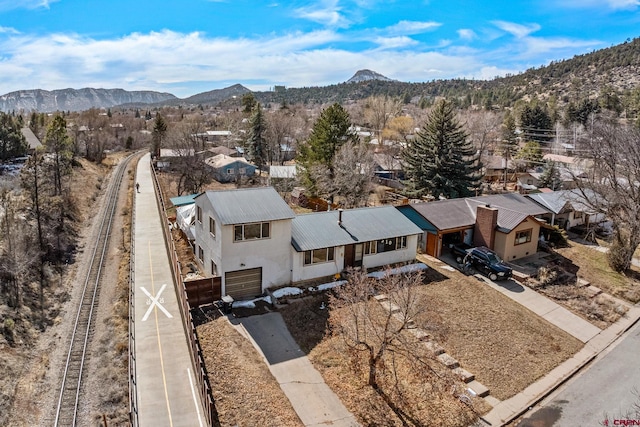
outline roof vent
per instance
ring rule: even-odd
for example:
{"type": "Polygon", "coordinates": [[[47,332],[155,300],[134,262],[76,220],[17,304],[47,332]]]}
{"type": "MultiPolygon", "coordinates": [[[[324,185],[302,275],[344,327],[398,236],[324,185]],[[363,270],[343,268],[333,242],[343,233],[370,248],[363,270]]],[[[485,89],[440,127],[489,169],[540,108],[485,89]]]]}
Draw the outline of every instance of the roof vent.
{"type": "Polygon", "coordinates": [[[342,225],[342,221],[343,209],[338,209],[338,225],[342,225]]]}

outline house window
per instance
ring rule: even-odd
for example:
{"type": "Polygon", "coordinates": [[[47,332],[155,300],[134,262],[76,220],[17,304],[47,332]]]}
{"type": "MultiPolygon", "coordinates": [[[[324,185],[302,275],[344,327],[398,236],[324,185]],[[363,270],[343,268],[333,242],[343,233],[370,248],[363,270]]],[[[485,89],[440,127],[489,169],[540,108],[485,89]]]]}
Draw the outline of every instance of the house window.
{"type": "Polygon", "coordinates": [[[215,236],[215,222],[214,218],[210,217],[209,218],[209,231],[214,238],[215,236]]]}
{"type": "Polygon", "coordinates": [[[328,248],[322,248],[313,250],[305,251],[304,254],[304,265],[309,265],[313,264],[329,262],[334,260],[335,252],[335,247],[330,247],[328,248]]]}
{"type": "Polygon", "coordinates": [[[376,253],[376,241],[370,241],[364,243],[364,253],[367,255],[376,253]]]}
{"type": "Polygon", "coordinates": [[[211,260],[211,272],[212,276],[218,276],[217,267],[217,266],[213,260],[211,260]]]}
{"type": "Polygon", "coordinates": [[[262,223],[256,223],[237,225],[234,226],[234,241],[239,241],[261,239],[270,238],[270,222],[264,222],[262,223]]]}
{"type": "Polygon", "coordinates": [[[364,245],[364,252],[366,255],[386,252],[404,249],[407,247],[407,236],[401,236],[397,237],[367,242],[364,245]]]}
{"type": "Polygon", "coordinates": [[[204,252],[202,247],[198,246],[198,259],[202,262],[204,259],[204,252]]]}
{"type": "Polygon", "coordinates": [[[529,230],[525,230],[516,232],[515,239],[515,245],[525,244],[526,243],[531,242],[532,233],[532,229],[527,229],[529,230]]]}
{"type": "Polygon", "coordinates": [[[574,211],[573,216],[574,219],[581,219],[583,216],[583,212],[581,211],[574,211]]]}
{"type": "Polygon", "coordinates": [[[202,223],[202,208],[200,206],[196,206],[196,218],[199,223],[202,223]]]}
{"type": "Polygon", "coordinates": [[[235,174],[235,170],[231,168],[228,168],[226,171],[228,175],[233,175],[235,174]]]}
{"type": "Polygon", "coordinates": [[[246,174],[246,168],[239,168],[239,174],[244,175],[246,174]]]}

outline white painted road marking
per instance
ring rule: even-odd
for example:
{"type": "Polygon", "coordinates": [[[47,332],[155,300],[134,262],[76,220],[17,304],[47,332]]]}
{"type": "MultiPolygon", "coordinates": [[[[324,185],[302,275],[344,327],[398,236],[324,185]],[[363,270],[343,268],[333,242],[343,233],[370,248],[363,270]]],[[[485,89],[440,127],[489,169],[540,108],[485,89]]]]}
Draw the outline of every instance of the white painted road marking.
{"type": "Polygon", "coordinates": [[[189,380],[190,385],[191,387],[192,395],[197,413],[199,424],[200,427],[203,427],[203,423],[201,417],[198,403],[194,387],[193,381],[191,376],[191,372],[189,368],[187,368],[187,373],[189,380]]]}
{"type": "Polygon", "coordinates": [[[149,307],[142,319],[142,321],[146,321],[151,313],[154,307],[156,306],[169,318],[173,317],[161,304],[161,302],[164,302],[164,299],[160,298],[160,296],[166,287],[168,285],[163,284],[158,293],[155,297],[148,292],[144,287],[140,287],[143,292],[149,297],[150,301],[148,301],[149,307]]]}

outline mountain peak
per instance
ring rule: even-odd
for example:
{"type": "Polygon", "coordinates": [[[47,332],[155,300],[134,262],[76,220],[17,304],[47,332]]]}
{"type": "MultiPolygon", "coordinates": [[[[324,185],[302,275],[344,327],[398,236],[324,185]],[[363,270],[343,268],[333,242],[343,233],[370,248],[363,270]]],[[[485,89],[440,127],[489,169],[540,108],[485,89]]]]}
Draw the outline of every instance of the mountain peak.
{"type": "Polygon", "coordinates": [[[393,81],[393,80],[383,75],[371,70],[365,69],[356,72],[353,77],[352,77],[345,83],[358,83],[366,81],[374,80],[387,81],[393,81]]]}

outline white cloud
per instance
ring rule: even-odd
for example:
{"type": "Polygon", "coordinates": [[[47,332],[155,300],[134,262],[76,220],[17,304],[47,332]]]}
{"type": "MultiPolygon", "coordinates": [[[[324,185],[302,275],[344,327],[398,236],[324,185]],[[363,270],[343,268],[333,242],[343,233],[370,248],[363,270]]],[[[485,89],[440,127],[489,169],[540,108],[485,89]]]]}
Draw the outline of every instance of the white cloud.
{"type": "Polygon", "coordinates": [[[0,34],[19,34],[20,32],[14,28],[10,27],[6,27],[0,26],[0,34]]]}
{"type": "Polygon", "coordinates": [[[399,35],[409,35],[420,34],[425,32],[434,30],[443,24],[431,21],[409,21],[403,20],[394,25],[385,28],[384,31],[390,34],[399,35]]]}
{"type": "Polygon", "coordinates": [[[607,8],[611,10],[634,10],[640,7],[640,0],[569,0],[560,0],[559,4],[562,6],[572,8],[588,9],[592,8],[597,9],[607,8]]]}
{"type": "Polygon", "coordinates": [[[320,4],[296,9],[295,13],[297,17],[309,20],[327,26],[335,28],[346,28],[352,23],[341,13],[342,9],[338,4],[338,0],[323,0],[320,4]]]}
{"type": "Polygon", "coordinates": [[[374,39],[374,42],[379,45],[383,49],[391,49],[404,48],[410,46],[414,46],[419,43],[409,37],[403,36],[398,37],[379,37],[374,39]]]}
{"type": "Polygon", "coordinates": [[[0,11],[4,11],[8,10],[24,8],[27,9],[35,9],[42,8],[49,9],[50,5],[60,0],[0,0],[0,11]]]}
{"type": "Polygon", "coordinates": [[[509,33],[518,38],[522,38],[541,29],[540,25],[536,24],[530,24],[526,25],[503,21],[493,21],[493,24],[497,27],[506,32],[509,33]]]}
{"type": "Polygon", "coordinates": [[[457,32],[460,38],[464,40],[472,40],[478,37],[476,34],[473,30],[469,29],[459,29],[457,32]]]}

